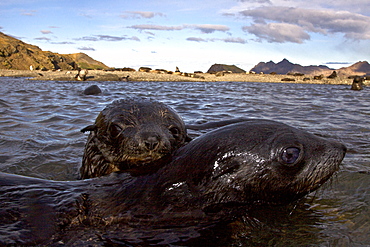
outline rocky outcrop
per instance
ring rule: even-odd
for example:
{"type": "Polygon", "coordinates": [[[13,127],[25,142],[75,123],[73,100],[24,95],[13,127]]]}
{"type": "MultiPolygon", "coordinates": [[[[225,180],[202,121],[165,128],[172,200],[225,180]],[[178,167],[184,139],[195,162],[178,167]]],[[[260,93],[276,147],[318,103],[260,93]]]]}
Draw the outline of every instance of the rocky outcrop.
{"type": "Polygon", "coordinates": [[[250,70],[258,73],[271,74],[269,73],[286,74],[292,74],[296,73],[307,74],[329,74],[333,71],[329,67],[321,65],[317,66],[303,66],[298,64],[294,64],[290,62],[286,59],[284,59],[278,63],[275,63],[271,61],[266,63],[265,62],[261,62],[259,63],[250,70]]]}
{"type": "Polygon", "coordinates": [[[357,75],[359,76],[370,75],[370,64],[366,61],[360,61],[348,67],[342,68],[338,70],[341,75],[357,75]]]}
{"type": "Polygon", "coordinates": [[[36,70],[56,70],[60,69],[65,70],[71,70],[79,68],[86,69],[104,69],[109,67],[95,60],[83,53],[70,54],[64,55],[47,51],[42,51],[39,47],[25,43],[24,42],[0,32],[0,69],[27,70],[31,69],[36,70]]]}
{"type": "Polygon", "coordinates": [[[246,73],[246,71],[237,67],[238,66],[233,65],[217,64],[213,64],[207,72],[208,73],[226,72],[239,73],[246,73]]]}
{"type": "Polygon", "coordinates": [[[271,73],[278,74],[294,74],[317,75],[324,75],[331,79],[335,78],[340,75],[341,76],[348,76],[355,75],[362,76],[370,74],[370,64],[366,61],[358,62],[348,67],[340,68],[342,69],[335,70],[323,65],[315,66],[314,65],[308,66],[303,66],[298,64],[294,64],[290,62],[286,59],[284,59],[278,63],[271,62],[260,62],[250,70],[256,73],[273,74],[271,73]]]}

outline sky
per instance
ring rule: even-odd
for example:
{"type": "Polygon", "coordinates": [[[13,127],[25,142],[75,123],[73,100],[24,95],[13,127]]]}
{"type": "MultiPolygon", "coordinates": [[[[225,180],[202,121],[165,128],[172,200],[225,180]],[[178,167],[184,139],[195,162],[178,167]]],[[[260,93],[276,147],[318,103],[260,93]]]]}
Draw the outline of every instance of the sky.
{"type": "Polygon", "coordinates": [[[145,1],[141,0],[77,0],[5,0],[0,2],[0,32],[10,35],[32,45],[36,45],[43,50],[64,54],[83,52],[108,66],[118,68],[129,67],[137,69],[142,66],[160,69],[175,70],[176,66],[185,72],[202,71],[206,72],[213,63],[235,65],[247,71],[260,62],[279,62],[285,58],[291,62],[303,65],[325,65],[335,69],[348,66],[359,61],[370,61],[370,4],[369,0],[252,0],[204,0],[200,1],[158,0],[145,1]]]}

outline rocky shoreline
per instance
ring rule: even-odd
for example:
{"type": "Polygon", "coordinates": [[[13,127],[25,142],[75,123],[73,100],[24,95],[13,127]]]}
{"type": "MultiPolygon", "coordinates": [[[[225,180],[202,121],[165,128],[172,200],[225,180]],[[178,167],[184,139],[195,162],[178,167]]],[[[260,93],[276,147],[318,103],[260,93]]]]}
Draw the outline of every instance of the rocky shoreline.
{"type": "MultiPolygon", "coordinates": [[[[210,74],[208,73],[174,73],[170,74],[159,71],[144,72],[134,71],[115,71],[93,70],[89,70],[86,81],[126,81],[137,82],[141,81],[162,82],[168,81],[177,82],[194,82],[198,81],[217,82],[227,81],[230,82],[258,82],[281,83],[294,83],[317,84],[336,84],[351,85],[353,80],[347,77],[339,76],[336,78],[331,79],[325,77],[321,79],[314,79],[314,76],[298,75],[287,75],[255,74],[233,73],[210,74]]],[[[77,71],[44,71],[14,70],[8,70],[0,69],[0,77],[27,77],[31,80],[76,81],[75,76],[77,75],[77,71]]],[[[369,81],[365,81],[365,84],[369,85],[369,81]]]]}

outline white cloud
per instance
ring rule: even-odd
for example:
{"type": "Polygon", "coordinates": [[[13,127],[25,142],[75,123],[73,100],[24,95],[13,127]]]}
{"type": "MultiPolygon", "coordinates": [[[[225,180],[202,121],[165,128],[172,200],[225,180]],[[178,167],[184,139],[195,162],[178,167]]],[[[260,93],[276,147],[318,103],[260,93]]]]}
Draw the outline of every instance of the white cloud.
{"type": "Polygon", "coordinates": [[[225,11],[226,14],[238,13],[242,10],[252,9],[260,7],[274,6],[289,7],[309,9],[329,9],[337,11],[345,10],[356,13],[369,14],[370,10],[369,0],[354,0],[350,1],[346,0],[333,0],[329,1],[315,0],[306,1],[300,0],[239,0],[238,4],[225,11]]]}
{"type": "Polygon", "coordinates": [[[40,32],[43,34],[51,34],[53,33],[49,30],[41,30],[40,32]]]}
{"type": "Polygon", "coordinates": [[[330,65],[344,65],[353,64],[353,62],[327,62],[323,64],[330,65]]]}
{"type": "Polygon", "coordinates": [[[26,16],[36,16],[34,15],[38,12],[35,10],[24,11],[26,10],[22,11],[21,15],[26,16]]]}
{"type": "Polygon", "coordinates": [[[155,36],[156,35],[152,32],[147,31],[143,32],[151,36],[155,36]]]}
{"type": "Polygon", "coordinates": [[[122,36],[124,37],[120,36],[102,35],[94,35],[92,36],[85,36],[81,38],[76,39],[74,40],[83,41],[120,41],[127,40],[140,41],[140,39],[139,38],[135,36],[130,37],[122,36]]]}
{"type": "Polygon", "coordinates": [[[80,50],[87,51],[95,51],[95,49],[91,47],[79,47],[76,49],[80,50]]]}
{"type": "Polygon", "coordinates": [[[220,25],[206,24],[200,24],[196,25],[186,25],[186,27],[192,28],[198,30],[199,30],[203,33],[212,33],[216,31],[218,31],[225,32],[230,30],[230,28],[224,25],[220,25]]]}
{"type": "Polygon", "coordinates": [[[243,27],[243,30],[255,35],[256,36],[261,39],[265,39],[269,42],[286,43],[284,42],[302,43],[306,40],[310,40],[310,36],[306,33],[302,27],[296,25],[284,23],[278,23],[258,24],[259,23],[243,27]]]}
{"type": "Polygon", "coordinates": [[[140,30],[153,30],[168,31],[181,30],[185,27],[181,26],[166,26],[158,25],[146,24],[143,24],[139,25],[135,25],[127,27],[130,28],[140,30]]]}
{"type": "Polygon", "coordinates": [[[140,30],[152,30],[167,31],[171,31],[187,29],[193,29],[201,31],[203,33],[212,33],[216,31],[218,31],[225,32],[230,30],[229,26],[223,25],[203,24],[196,24],[190,25],[188,24],[176,26],[166,26],[160,25],[146,24],[143,24],[139,25],[133,25],[126,28],[130,28],[140,30]]]}
{"type": "Polygon", "coordinates": [[[141,11],[125,11],[124,14],[120,15],[121,18],[128,19],[139,19],[143,18],[148,19],[152,18],[156,16],[165,16],[164,14],[159,12],[141,11]]]}
{"type": "Polygon", "coordinates": [[[207,40],[202,38],[196,37],[190,37],[186,39],[187,41],[202,42],[209,42],[207,40]]]}
{"type": "Polygon", "coordinates": [[[226,43],[235,43],[244,44],[248,42],[245,39],[239,38],[230,37],[226,38],[215,38],[205,39],[198,37],[190,37],[186,39],[187,41],[202,42],[209,42],[222,41],[226,43]]]}
{"type": "Polygon", "coordinates": [[[72,44],[76,44],[74,42],[62,41],[60,42],[51,42],[51,44],[60,44],[64,45],[65,43],[65,45],[72,44]]]}
{"type": "Polygon", "coordinates": [[[272,6],[270,7],[263,7],[241,11],[240,15],[253,19],[255,24],[243,27],[244,30],[269,41],[269,42],[293,42],[300,43],[304,40],[309,39],[308,32],[320,33],[325,35],[329,33],[334,34],[343,34],[346,39],[370,39],[370,17],[345,11],[321,10],[295,8],[276,6],[272,6]],[[276,30],[281,27],[283,30],[276,30]],[[257,29],[261,27],[261,31],[257,29]],[[269,25],[265,23],[270,22],[269,25]]]}
{"type": "Polygon", "coordinates": [[[329,1],[315,0],[306,1],[288,0],[271,0],[271,5],[280,6],[292,7],[310,9],[330,9],[334,11],[342,11],[344,10],[355,13],[361,13],[367,15],[370,11],[370,5],[368,0],[350,0],[352,1],[344,0],[333,0],[329,1]]]}
{"type": "Polygon", "coordinates": [[[265,3],[271,4],[271,1],[269,0],[239,0],[239,1],[244,3],[245,2],[252,3],[256,3],[260,4],[265,3]]]}
{"type": "Polygon", "coordinates": [[[40,40],[49,41],[52,39],[45,37],[40,37],[38,38],[33,39],[36,40],[40,40]]]}
{"type": "Polygon", "coordinates": [[[240,38],[237,38],[230,37],[223,39],[218,39],[227,43],[235,43],[244,44],[248,42],[244,39],[240,38]]]}

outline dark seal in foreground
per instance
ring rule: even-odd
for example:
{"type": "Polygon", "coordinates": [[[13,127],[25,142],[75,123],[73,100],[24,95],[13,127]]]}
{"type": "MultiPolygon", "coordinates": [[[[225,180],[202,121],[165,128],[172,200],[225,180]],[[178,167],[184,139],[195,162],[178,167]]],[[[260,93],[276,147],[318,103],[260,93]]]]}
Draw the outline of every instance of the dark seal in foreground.
{"type": "Polygon", "coordinates": [[[183,145],[188,139],[184,122],[178,114],[170,107],[160,102],[141,98],[120,99],[110,104],[100,113],[96,119],[95,124],[80,130],[84,132],[91,131],[86,144],[83,157],[82,166],[80,170],[81,178],[91,178],[106,175],[116,171],[124,171],[139,168],[137,172],[145,172],[144,166],[160,161],[183,145]]]}
{"type": "Polygon", "coordinates": [[[277,122],[264,120],[249,120],[210,132],[192,141],[175,152],[172,161],[162,167],[155,173],[133,177],[128,173],[121,173],[94,179],[70,182],[58,182],[0,173],[0,245],[55,245],[63,243],[67,245],[80,244],[102,245],[116,243],[124,245],[151,245],[161,239],[163,244],[180,244],[185,238],[174,236],[183,234],[185,229],[188,234],[187,239],[198,236],[199,232],[215,224],[226,222],[232,218],[262,205],[284,205],[303,197],[318,188],[337,171],[346,151],[345,145],[327,140],[277,122]]]}

